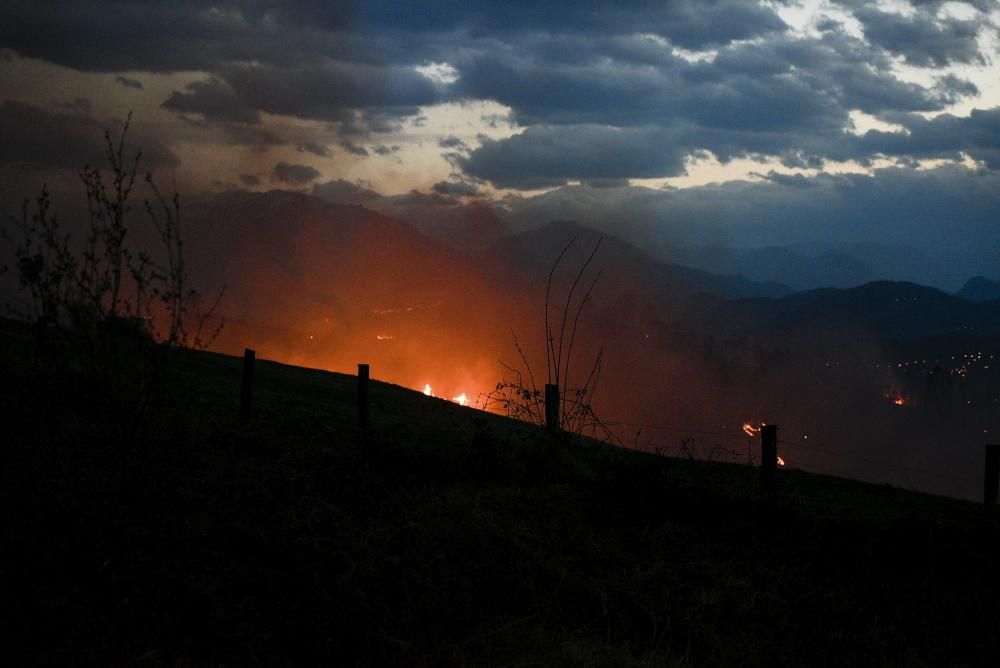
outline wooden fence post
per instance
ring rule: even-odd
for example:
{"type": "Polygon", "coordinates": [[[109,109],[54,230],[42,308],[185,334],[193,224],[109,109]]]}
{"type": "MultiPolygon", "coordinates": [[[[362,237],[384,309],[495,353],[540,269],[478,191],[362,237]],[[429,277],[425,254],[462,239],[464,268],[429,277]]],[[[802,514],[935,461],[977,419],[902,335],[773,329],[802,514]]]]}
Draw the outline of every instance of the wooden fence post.
{"type": "Polygon", "coordinates": [[[369,427],[369,384],[370,368],[368,364],[364,364],[358,363],[358,409],[359,425],[363,431],[367,431],[369,427]]]}
{"type": "Polygon", "coordinates": [[[35,323],[34,329],[33,352],[33,367],[36,371],[40,368],[46,336],[46,331],[48,327],[48,320],[47,316],[39,316],[35,323]]]}
{"type": "Polygon", "coordinates": [[[560,421],[560,393],[559,386],[555,384],[545,384],[545,413],[546,429],[550,435],[555,436],[559,434],[561,430],[560,421]]]}
{"type": "Polygon", "coordinates": [[[774,482],[777,465],[777,426],[772,424],[762,425],[760,430],[761,442],[760,490],[765,495],[772,493],[774,488],[774,482]]]}
{"type": "Polygon", "coordinates": [[[991,525],[996,523],[997,514],[998,492],[1000,488],[1000,445],[987,444],[985,448],[984,487],[984,513],[986,521],[991,525]]]}
{"type": "Polygon", "coordinates": [[[252,406],[253,385],[255,361],[255,350],[246,347],[244,352],[243,369],[240,404],[240,418],[242,422],[246,422],[250,417],[252,406]]]}

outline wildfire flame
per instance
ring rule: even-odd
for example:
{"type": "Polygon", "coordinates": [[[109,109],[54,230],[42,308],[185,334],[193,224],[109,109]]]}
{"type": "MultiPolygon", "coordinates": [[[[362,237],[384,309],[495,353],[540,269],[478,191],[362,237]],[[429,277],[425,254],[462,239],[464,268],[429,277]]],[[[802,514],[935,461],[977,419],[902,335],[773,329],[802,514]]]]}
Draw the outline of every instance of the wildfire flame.
{"type": "MultiPolygon", "coordinates": [[[[462,406],[467,406],[471,403],[467,394],[468,393],[463,392],[451,398],[451,401],[462,406]]],[[[423,391],[423,395],[430,397],[436,397],[430,384],[425,384],[423,391]]]]}
{"type": "MultiPolygon", "coordinates": [[[[760,435],[760,427],[756,427],[750,422],[744,422],[742,425],[743,432],[750,438],[754,438],[760,435]]],[[[778,466],[785,466],[785,460],[780,456],[776,456],[778,466]]]]}
{"type": "Polygon", "coordinates": [[[883,393],[883,397],[897,406],[904,406],[910,404],[910,398],[906,393],[893,390],[894,389],[888,388],[883,393]]]}

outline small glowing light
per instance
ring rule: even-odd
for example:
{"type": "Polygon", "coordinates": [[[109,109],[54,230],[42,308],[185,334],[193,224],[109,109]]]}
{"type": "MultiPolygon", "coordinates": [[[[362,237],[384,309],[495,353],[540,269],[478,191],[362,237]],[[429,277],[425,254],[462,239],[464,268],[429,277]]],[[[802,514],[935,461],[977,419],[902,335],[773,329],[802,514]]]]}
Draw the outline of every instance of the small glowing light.
{"type": "Polygon", "coordinates": [[[469,400],[465,392],[463,392],[458,395],[452,398],[452,401],[460,405],[464,406],[468,405],[469,400]]]}
{"type": "Polygon", "coordinates": [[[782,457],[778,456],[777,457],[777,462],[778,466],[785,466],[785,462],[782,457]]]}
{"type": "Polygon", "coordinates": [[[423,391],[423,395],[432,397],[434,396],[432,390],[431,386],[429,384],[425,384],[423,391]]]}

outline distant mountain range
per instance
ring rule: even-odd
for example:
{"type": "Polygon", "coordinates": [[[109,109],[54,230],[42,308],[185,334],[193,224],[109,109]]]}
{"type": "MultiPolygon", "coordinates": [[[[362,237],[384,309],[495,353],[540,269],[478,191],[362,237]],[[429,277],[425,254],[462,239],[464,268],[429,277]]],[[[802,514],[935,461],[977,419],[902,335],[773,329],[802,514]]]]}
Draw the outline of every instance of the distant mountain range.
{"type": "Polygon", "coordinates": [[[727,317],[755,323],[758,334],[778,335],[795,331],[864,332],[880,338],[912,338],[948,335],[971,335],[1000,336],[1000,302],[975,302],[928,287],[906,282],[877,281],[846,290],[829,288],[800,292],[772,300],[737,300],[728,304],[727,317]]]}
{"type": "MultiPolygon", "coordinates": [[[[829,252],[813,258],[784,248],[765,248],[729,253],[734,265],[722,264],[725,253],[704,248],[698,264],[718,266],[718,273],[657,260],[630,243],[564,220],[498,240],[484,252],[461,252],[424,236],[408,224],[355,205],[332,204],[305,194],[276,191],[265,193],[229,193],[194,199],[185,211],[191,262],[199,286],[228,285],[223,310],[246,320],[316,329],[316,323],[337,323],[342,335],[347,336],[362,313],[447,303],[453,312],[438,323],[441,328],[456,327],[462,312],[456,304],[487,306],[522,296],[529,301],[540,299],[551,264],[571,239],[576,239],[560,266],[557,281],[569,282],[603,235],[602,247],[591,268],[604,272],[595,294],[609,303],[624,296],[655,305],[692,328],[710,333],[743,331],[766,338],[791,330],[862,330],[878,337],[929,336],[962,333],[1000,336],[1000,301],[1000,284],[981,277],[970,280],[956,296],[912,283],[880,281],[843,289],[829,287],[799,292],[778,280],[750,280],[738,268],[756,268],[756,276],[812,276],[811,283],[835,274],[841,284],[862,281],[869,275],[865,265],[848,254],[829,252]]],[[[476,320],[489,319],[488,311],[478,310],[476,320]]]]}
{"type": "Polygon", "coordinates": [[[865,263],[842,251],[826,249],[813,254],[786,247],[737,248],[715,245],[689,249],[676,253],[676,261],[711,273],[737,273],[754,280],[786,285],[795,290],[804,290],[825,287],[850,288],[875,280],[877,277],[865,263]]]}
{"type": "Polygon", "coordinates": [[[1000,281],[994,281],[981,276],[977,276],[968,280],[956,295],[960,297],[972,301],[987,301],[1000,299],[1000,281]]]}
{"type": "Polygon", "coordinates": [[[601,248],[592,265],[605,271],[605,282],[617,284],[617,291],[649,291],[662,297],[674,299],[684,296],[701,295],[728,298],[759,297],[776,297],[792,293],[791,288],[776,282],[752,281],[737,273],[718,274],[656,260],[636,247],[616,237],[603,234],[570,221],[555,221],[543,227],[502,239],[483,254],[484,261],[513,269],[543,284],[554,261],[571,240],[576,239],[561,263],[561,273],[573,273],[581,266],[601,239],[601,248]]]}

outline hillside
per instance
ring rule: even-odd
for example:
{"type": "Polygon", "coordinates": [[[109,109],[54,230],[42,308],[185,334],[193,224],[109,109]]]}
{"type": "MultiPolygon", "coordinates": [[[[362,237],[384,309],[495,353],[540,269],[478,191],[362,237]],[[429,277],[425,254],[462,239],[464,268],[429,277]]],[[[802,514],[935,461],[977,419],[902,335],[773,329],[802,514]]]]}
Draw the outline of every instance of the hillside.
{"type": "Polygon", "coordinates": [[[995,567],[1000,551],[997,533],[982,532],[976,505],[789,470],[780,472],[777,496],[766,503],[758,498],[754,468],[671,459],[585,442],[548,443],[539,433],[520,424],[379,382],[372,389],[372,434],[365,439],[356,427],[354,377],[259,361],[253,415],[246,425],[236,419],[241,360],[214,354],[174,352],[149,402],[138,402],[125,369],[100,378],[47,357],[40,372],[30,369],[30,331],[4,321],[0,341],[6,435],[0,492],[3,516],[6,653],[14,665],[63,663],[166,664],[508,665],[515,662],[554,665],[995,665],[1000,658],[1000,588],[995,567]]]}

